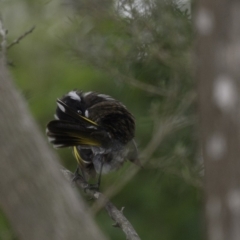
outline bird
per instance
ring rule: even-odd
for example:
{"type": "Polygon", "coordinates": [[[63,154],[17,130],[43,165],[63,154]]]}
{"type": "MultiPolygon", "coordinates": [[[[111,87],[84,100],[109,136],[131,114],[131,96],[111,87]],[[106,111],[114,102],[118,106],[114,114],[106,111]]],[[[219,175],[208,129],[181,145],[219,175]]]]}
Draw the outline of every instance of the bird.
{"type": "Polygon", "coordinates": [[[87,188],[99,189],[101,181],[101,175],[119,169],[123,164],[127,160],[139,165],[138,154],[138,150],[134,139],[135,133],[135,118],[121,102],[108,95],[92,91],[88,92],[84,92],[79,90],[72,90],[59,99],[57,99],[57,106],[55,116],[55,120],[50,121],[47,125],[46,132],[49,142],[56,148],[62,148],[71,147],[73,154],[77,161],[77,167],[74,176],[75,181],[80,175],[87,184],[87,188]],[[94,178],[98,175],[97,183],[93,184],[88,184],[89,178],[94,178]]]}

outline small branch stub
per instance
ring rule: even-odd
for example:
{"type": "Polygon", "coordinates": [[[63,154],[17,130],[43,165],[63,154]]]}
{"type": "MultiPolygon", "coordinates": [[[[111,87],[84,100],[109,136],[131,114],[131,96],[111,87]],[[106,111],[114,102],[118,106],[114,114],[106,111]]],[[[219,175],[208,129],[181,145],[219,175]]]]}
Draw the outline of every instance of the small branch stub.
{"type": "Polygon", "coordinates": [[[27,31],[20,36],[7,46],[8,51],[11,47],[12,47],[20,42],[21,40],[34,31],[35,27],[34,25],[33,27],[32,27],[27,31]]]}

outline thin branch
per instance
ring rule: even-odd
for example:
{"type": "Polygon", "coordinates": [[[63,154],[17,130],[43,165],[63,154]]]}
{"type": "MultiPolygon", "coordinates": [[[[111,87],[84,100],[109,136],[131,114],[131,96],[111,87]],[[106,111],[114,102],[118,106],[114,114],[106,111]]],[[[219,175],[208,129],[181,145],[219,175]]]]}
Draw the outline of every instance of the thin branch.
{"type": "Polygon", "coordinates": [[[200,175],[200,170],[195,170],[191,168],[188,168],[188,173],[187,175],[184,171],[177,169],[171,167],[171,164],[165,163],[166,164],[161,163],[165,161],[169,161],[168,160],[161,158],[157,159],[154,159],[156,160],[153,162],[157,162],[155,161],[158,160],[159,163],[152,163],[146,168],[151,169],[159,169],[161,172],[166,173],[170,175],[176,176],[179,178],[183,179],[187,184],[196,188],[201,189],[203,188],[203,181],[201,176],[200,175]]]}
{"type": "Polygon", "coordinates": [[[34,25],[33,27],[32,27],[27,31],[20,36],[7,46],[7,49],[9,49],[20,42],[21,40],[34,31],[35,27],[34,25]]]}
{"type": "MultiPolygon", "coordinates": [[[[123,74],[116,68],[110,67],[106,67],[103,63],[95,62],[95,66],[102,70],[107,72],[113,76],[118,78],[120,77],[122,81],[139,89],[143,91],[152,95],[155,95],[163,97],[169,96],[169,91],[168,91],[164,89],[160,89],[160,87],[156,86],[155,85],[140,81],[139,79],[132,77],[134,76],[129,76],[125,74],[123,74]]],[[[92,60],[91,59],[89,60],[85,59],[85,61],[91,64],[92,64],[92,60]]],[[[79,49],[75,49],[76,52],[79,52],[79,49]]]]}
{"type": "Polygon", "coordinates": [[[121,80],[141,90],[151,94],[153,95],[157,95],[162,97],[163,96],[169,96],[169,92],[154,85],[147,83],[141,81],[131,76],[126,76],[128,75],[123,74],[117,69],[109,69],[103,66],[99,66],[103,69],[106,70],[112,74],[114,76],[118,76],[122,79],[121,80]]]}
{"type": "Polygon", "coordinates": [[[148,83],[142,82],[132,77],[124,76],[122,73],[121,78],[122,76],[125,80],[125,82],[139,89],[154,95],[163,96],[167,96],[170,94],[167,91],[163,90],[158,87],[154,85],[152,85],[148,83]]]}
{"type": "MultiPolygon", "coordinates": [[[[87,184],[81,176],[79,176],[79,177],[75,182],[77,186],[85,191],[87,195],[97,200],[100,204],[104,206],[108,214],[112,219],[115,223],[114,222],[113,226],[121,228],[124,233],[125,233],[126,237],[127,240],[140,240],[140,238],[135,230],[131,224],[128,220],[123,214],[123,208],[119,210],[110,202],[108,198],[101,193],[97,191],[90,189],[86,188],[87,184]]],[[[62,169],[63,174],[69,179],[73,179],[74,175],[73,173],[68,170],[64,169],[62,169]]]]}

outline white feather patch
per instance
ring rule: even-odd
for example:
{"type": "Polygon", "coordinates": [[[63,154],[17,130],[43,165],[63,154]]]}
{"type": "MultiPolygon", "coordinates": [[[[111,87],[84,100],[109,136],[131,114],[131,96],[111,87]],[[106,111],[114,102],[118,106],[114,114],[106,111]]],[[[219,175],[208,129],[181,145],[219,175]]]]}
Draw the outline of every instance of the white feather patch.
{"type": "Polygon", "coordinates": [[[88,126],[85,128],[92,129],[98,129],[94,126],[88,126]]]}
{"type": "Polygon", "coordinates": [[[58,116],[55,114],[54,113],[54,118],[57,120],[59,120],[58,116]]]}
{"type": "Polygon", "coordinates": [[[84,114],[86,118],[87,117],[88,119],[89,115],[89,111],[87,110],[86,109],[84,114]]]}
{"type": "Polygon", "coordinates": [[[65,107],[60,104],[57,102],[57,104],[59,108],[62,112],[65,112],[65,107]]]}
{"type": "Polygon", "coordinates": [[[80,96],[75,92],[77,91],[70,91],[67,95],[72,99],[74,100],[81,101],[81,100],[80,96]]]}
{"type": "Polygon", "coordinates": [[[108,95],[102,94],[98,94],[98,97],[104,98],[106,100],[115,100],[113,98],[108,95]]]}
{"type": "Polygon", "coordinates": [[[93,92],[91,91],[89,92],[87,92],[82,95],[85,97],[91,94],[93,92]]]}
{"type": "Polygon", "coordinates": [[[51,142],[52,142],[57,139],[53,137],[48,137],[48,141],[51,142]]]}

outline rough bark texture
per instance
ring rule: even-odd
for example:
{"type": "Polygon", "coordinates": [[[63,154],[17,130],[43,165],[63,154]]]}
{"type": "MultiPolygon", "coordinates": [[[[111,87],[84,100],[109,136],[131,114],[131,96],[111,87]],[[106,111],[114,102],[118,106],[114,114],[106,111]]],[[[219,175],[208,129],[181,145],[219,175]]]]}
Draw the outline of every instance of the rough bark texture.
{"type": "Polygon", "coordinates": [[[3,57],[1,55],[0,60],[0,155],[0,205],[8,218],[19,239],[30,240],[73,240],[82,239],[86,240],[97,239],[105,239],[94,223],[81,198],[64,178],[57,163],[57,158],[47,144],[47,142],[29,114],[26,104],[22,97],[15,88],[11,78],[5,66],[3,57]]]}
{"type": "Polygon", "coordinates": [[[227,0],[199,0],[195,17],[195,22],[198,33],[197,49],[196,53],[198,86],[199,94],[199,103],[201,126],[203,156],[205,164],[205,183],[206,203],[205,208],[207,228],[207,239],[212,240],[236,240],[240,239],[240,136],[240,64],[240,2],[236,0],[229,1],[227,0]]]}

